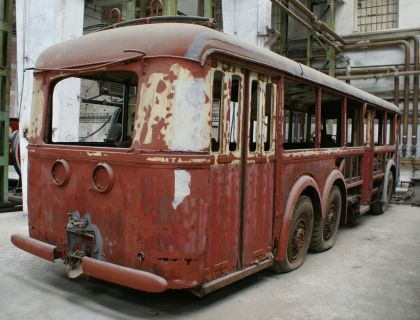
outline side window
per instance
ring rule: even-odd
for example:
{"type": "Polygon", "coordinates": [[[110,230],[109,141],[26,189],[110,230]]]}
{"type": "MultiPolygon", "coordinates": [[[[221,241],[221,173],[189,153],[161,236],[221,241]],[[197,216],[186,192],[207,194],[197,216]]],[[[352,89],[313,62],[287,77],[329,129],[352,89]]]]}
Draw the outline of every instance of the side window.
{"type": "Polygon", "coordinates": [[[302,83],[286,79],[285,78],[284,87],[284,106],[285,110],[284,129],[284,149],[295,149],[314,148],[315,144],[315,114],[317,95],[315,87],[302,83]]]}
{"type": "Polygon", "coordinates": [[[383,120],[384,122],[383,115],[384,114],[382,111],[376,110],[375,114],[374,123],[374,144],[377,145],[383,145],[383,120]]]}
{"type": "Polygon", "coordinates": [[[264,109],[263,126],[262,130],[263,138],[264,151],[270,151],[271,147],[271,144],[273,136],[273,114],[275,98],[275,92],[274,85],[270,83],[266,84],[265,101],[264,109]]]}
{"type": "Polygon", "coordinates": [[[259,99],[260,85],[258,80],[253,80],[251,84],[251,93],[250,106],[249,129],[249,151],[254,153],[257,149],[258,133],[259,130],[258,126],[259,110],[259,99]]]}
{"type": "Polygon", "coordinates": [[[223,79],[224,77],[222,71],[216,70],[213,76],[212,102],[211,135],[211,151],[216,152],[220,150],[221,132],[221,120],[222,110],[221,110],[223,94],[223,79]]]}
{"type": "Polygon", "coordinates": [[[343,102],[343,97],[336,94],[332,92],[322,90],[321,115],[321,148],[336,147],[341,146],[341,133],[343,102]]]}
{"type": "Polygon", "coordinates": [[[362,107],[362,103],[348,98],[347,108],[347,112],[346,143],[347,146],[361,146],[360,135],[360,125],[361,121],[360,120],[362,107]]]}
{"type": "Polygon", "coordinates": [[[242,89],[241,81],[241,77],[237,76],[238,75],[233,75],[232,80],[230,94],[229,130],[229,151],[234,151],[238,150],[240,132],[239,131],[240,120],[239,120],[241,101],[240,102],[242,89]]]}
{"type": "Polygon", "coordinates": [[[387,120],[386,137],[386,143],[387,145],[394,144],[394,129],[393,116],[392,114],[388,114],[387,120]]]}

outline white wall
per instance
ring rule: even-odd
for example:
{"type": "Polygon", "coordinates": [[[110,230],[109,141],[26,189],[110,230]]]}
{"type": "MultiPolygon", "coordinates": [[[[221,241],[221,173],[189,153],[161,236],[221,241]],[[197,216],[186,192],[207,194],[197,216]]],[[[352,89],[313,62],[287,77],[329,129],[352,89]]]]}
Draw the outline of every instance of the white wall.
{"type": "Polygon", "coordinates": [[[271,27],[271,0],[222,0],[223,20],[223,31],[228,34],[236,36],[241,39],[248,42],[265,48],[266,36],[257,36],[267,34],[267,27],[271,27]]]}
{"type": "Polygon", "coordinates": [[[420,27],[420,21],[419,17],[420,11],[420,1],[418,0],[399,0],[399,27],[400,29],[409,28],[416,28],[420,27]]]}
{"type": "MultiPolygon", "coordinates": [[[[23,73],[24,68],[34,67],[39,54],[48,47],[56,43],[75,37],[81,36],[83,31],[83,20],[84,0],[39,0],[35,1],[27,0],[16,0],[17,57],[17,68],[19,101],[21,98],[20,113],[21,156],[22,168],[22,179],[24,211],[27,212],[27,141],[23,136],[24,131],[28,130],[32,96],[33,75],[31,70],[23,73]]],[[[69,117],[78,117],[78,115],[65,114],[67,124],[75,123],[69,117]]]]}

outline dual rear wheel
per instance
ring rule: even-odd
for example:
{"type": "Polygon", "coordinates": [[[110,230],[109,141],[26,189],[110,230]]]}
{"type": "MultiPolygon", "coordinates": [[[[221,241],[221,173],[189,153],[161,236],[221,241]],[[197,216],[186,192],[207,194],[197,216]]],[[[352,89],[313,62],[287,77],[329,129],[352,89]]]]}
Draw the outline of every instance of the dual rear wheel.
{"type": "Polygon", "coordinates": [[[317,252],[324,251],[332,247],[335,241],[339,224],[341,212],[341,193],[338,187],[334,185],[331,190],[327,203],[327,214],[324,222],[323,218],[314,219],[314,213],[313,204],[310,198],[305,195],[301,195],[295,207],[289,232],[288,241],[286,251],[286,258],[282,261],[276,261],[274,267],[275,271],[281,273],[292,271],[300,267],[303,263],[309,248],[313,251],[317,252]]]}

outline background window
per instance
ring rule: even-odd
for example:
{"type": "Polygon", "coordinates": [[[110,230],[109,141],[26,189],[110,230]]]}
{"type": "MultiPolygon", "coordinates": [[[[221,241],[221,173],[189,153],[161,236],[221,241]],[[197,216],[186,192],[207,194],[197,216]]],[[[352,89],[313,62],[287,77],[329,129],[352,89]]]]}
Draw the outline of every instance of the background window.
{"type": "Polygon", "coordinates": [[[398,0],[358,0],[357,4],[358,4],[357,16],[358,32],[365,32],[389,29],[398,27],[398,0]]]}

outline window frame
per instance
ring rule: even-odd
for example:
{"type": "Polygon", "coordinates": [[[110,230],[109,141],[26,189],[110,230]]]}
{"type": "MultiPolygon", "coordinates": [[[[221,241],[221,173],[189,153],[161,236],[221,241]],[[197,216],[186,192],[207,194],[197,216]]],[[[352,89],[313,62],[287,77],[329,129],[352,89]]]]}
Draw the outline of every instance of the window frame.
{"type": "MultiPolygon", "coordinates": [[[[113,68],[106,70],[96,70],[84,73],[77,73],[71,72],[62,76],[53,78],[48,84],[47,112],[46,113],[45,128],[42,140],[46,145],[61,145],[77,147],[88,147],[118,149],[127,149],[131,148],[134,142],[134,135],[138,110],[140,95],[139,89],[140,82],[140,78],[138,73],[130,69],[113,68]],[[53,140],[53,125],[54,91],[56,87],[60,82],[72,78],[77,78],[81,80],[86,79],[86,80],[107,81],[117,83],[124,85],[124,97],[122,113],[122,129],[120,145],[112,145],[112,143],[92,142],[65,142],[61,141],[55,142],[53,140]],[[121,82],[114,80],[106,80],[94,77],[95,75],[99,75],[102,73],[106,73],[110,74],[115,73],[124,73],[131,74],[135,79],[135,86],[136,90],[135,99],[135,112],[133,129],[129,136],[128,131],[129,98],[131,98],[125,94],[129,91],[130,84],[127,89],[127,83],[121,82]],[[129,141],[129,144],[124,145],[123,143],[129,141]]],[[[79,116],[79,125],[80,123],[80,114],[79,116]]]]}

